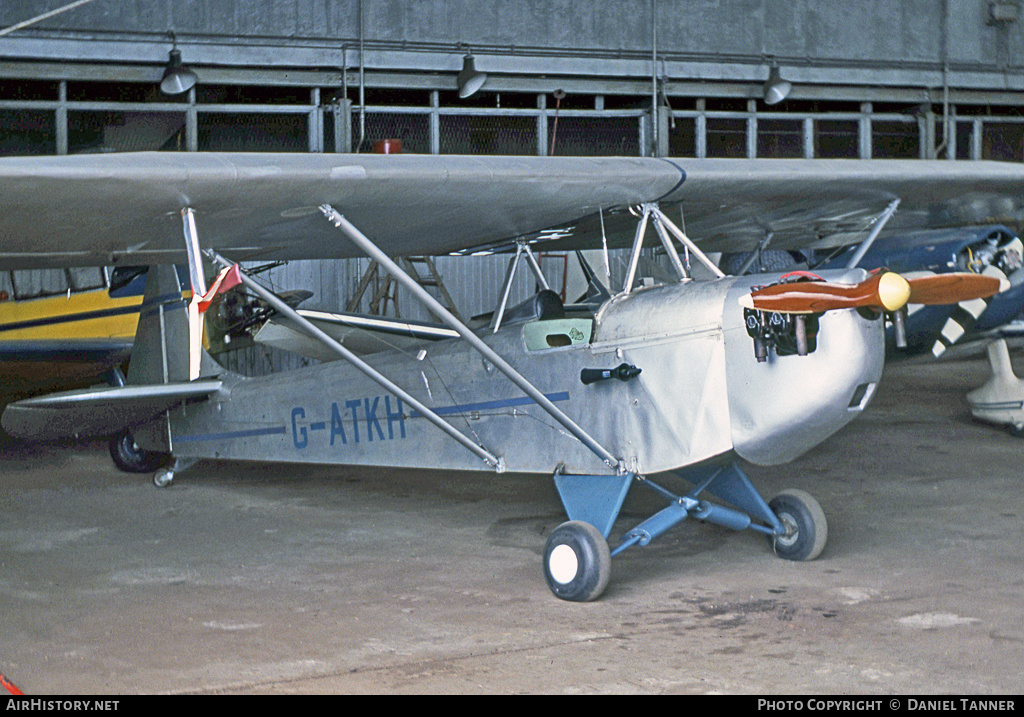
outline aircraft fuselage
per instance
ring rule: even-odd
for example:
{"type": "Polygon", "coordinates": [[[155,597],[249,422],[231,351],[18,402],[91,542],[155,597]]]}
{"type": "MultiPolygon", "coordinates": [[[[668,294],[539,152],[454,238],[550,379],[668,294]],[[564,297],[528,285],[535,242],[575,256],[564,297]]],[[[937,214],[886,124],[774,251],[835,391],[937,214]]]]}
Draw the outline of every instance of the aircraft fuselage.
{"type": "MultiPolygon", "coordinates": [[[[757,361],[738,298],[771,279],[762,276],[686,282],[638,289],[607,301],[594,315],[575,315],[503,326],[499,331],[482,330],[480,337],[549,399],[635,473],[650,474],[678,468],[733,450],[752,463],[771,464],[788,461],[813,447],[854,418],[867,405],[881,376],[884,354],[883,321],[867,319],[852,309],[822,314],[815,350],[804,356],[768,354],[766,361],[757,361]],[[640,369],[639,376],[582,383],[583,369],[611,369],[624,363],[640,369]]],[[[223,388],[204,402],[184,405],[169,416],[170,451],[178,458],[216,458],[453,469],[494,469],[427,421],[419,412],[344,361],[338,361],[257,379],[222,374],[223,388]]],[[[374,368],[503,461],[505,471],[549,473],[558,466],[569,473],[600,474],[612,470],[483,357],[458,338],[373,355],[374,368]]]]}

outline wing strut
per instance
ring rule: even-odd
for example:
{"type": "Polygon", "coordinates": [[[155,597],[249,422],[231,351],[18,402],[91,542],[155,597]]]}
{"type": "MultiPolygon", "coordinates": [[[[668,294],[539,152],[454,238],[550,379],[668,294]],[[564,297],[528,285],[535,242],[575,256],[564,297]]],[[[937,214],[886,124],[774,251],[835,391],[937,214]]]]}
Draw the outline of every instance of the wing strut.
{"type": "Polygon", "coordinates": [[[525,240],[517,240],[516,254],[510,260],[507,268],[499,305],[492,318],[491,323],[492,333],[496,333],[499,329],[507,306],[512,286],[521,257],[525,255],[537,281],[545,291],[550,288],[536,258],[529,248],[525,240]]]}
{"type": "Polygon", "coordinates": [[[748,256],[739,269],[735,272],[737,276],[744,276],[768,247],[774,236],[774,232],[770,230],[765,233],[764,237],[760,242],[757,248],[748,256]]]}
{"type": "Polygon", "coordinates": [[[874,222],[869,234],[859,246],[847,264],[846,268],[851,269],[857,267],[863,257],[870,248],[884,227],[895,212],[900,203],[900,199],[894,199],[874,222]]]}
{"type": "Polygon", "coordinates": [[[433,313],[458,332],[460,336],[503,373],[569,432],[608,465],[621,474],[626,472],[624,464],[586,432],[542,393],[417,283],[356,227],[330,205],[322,205],[321,210],[328,219],[371,258],[375,260],[427,306],[433,313]]]}
{"type": "Polygon", "coordinates": [[[655,203],[646,203],[641,205],[642,214],[640,214],[622,293],[628,293],[632,290],[639,264],[640,255],[649,221],[653,221],[658,236],[669,257],[672,264],[681,281],[689,279],[689,273],[683,264],[673,243],[668,235],[670,233],[683,244],[686,249],[691,252],[718,278],[722,278],[726,275],[665,215],[655,203]]]}
{"type": "Polygon", "coordinates": [[[714,262],[709,259],[686,234],[667,217],[656,205],[652,205],[652,210],[657,221],[672,234],[691,252],[718,278],[724,278],[725,275],[714,262]]]}
{"type": "MultiPolygon", "coordinates": [[[[385,389],[389,391],[411,406],[447,434],[500,472],[505,470],[504,461],[470,439],[445,421],[436,413],[387,378],[340,343],[331,337],[275,295],[250,278],[245,272],[239,270],[239,276],[245,285],[280,313],[293,321],[309,334],[321,342],[385,389]]],[[[227,268],[233,264],[211,249],[205,252],[213,261],[227,268]]]]}

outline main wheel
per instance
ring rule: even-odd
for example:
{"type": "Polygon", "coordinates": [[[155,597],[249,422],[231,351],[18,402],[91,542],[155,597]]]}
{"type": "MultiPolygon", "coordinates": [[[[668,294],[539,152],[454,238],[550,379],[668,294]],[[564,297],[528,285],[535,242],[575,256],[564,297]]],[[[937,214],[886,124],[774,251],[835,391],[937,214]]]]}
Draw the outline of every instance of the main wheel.
{"type": "Polygon", "coordinates": [[[593,525],[580,521],[569,521],[558,526],[549,536],[544,553],[544,573],[549,587],[556,596],[565,600],[581,602],[592,601],[602,594],[610,580],[611,560],[609,548],[603,536],[593,525]]]}
{"type": "Polygon", "coordinates": [[[787,530],[784,535],[769,536],[769,541],[778,556],[789,560],[802,561],[811,560],[819,556],[825,547],[828,531],[826,517],[819,503],[809,494],[799,489],[791,489],[781,493],[769,502],[769,506],[787,530]]]}
{"type": "Polygon", "coordinates": [[[130,431],[125,430],[110,439],[109,450],[112,460],[120,470],[132,473],[145,473],[152,472],[166,463],[169,457],[164,453],[146,451],[138,447],[130,431]]]}

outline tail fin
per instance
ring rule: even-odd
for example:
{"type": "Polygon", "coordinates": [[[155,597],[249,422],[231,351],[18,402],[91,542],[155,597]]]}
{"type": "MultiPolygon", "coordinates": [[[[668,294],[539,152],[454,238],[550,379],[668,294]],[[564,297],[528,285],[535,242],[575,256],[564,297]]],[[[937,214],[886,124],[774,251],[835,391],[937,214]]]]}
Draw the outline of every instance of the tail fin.
{"type": "Polygon", "coordinates": [[[218,372],[213,361],[201,348],[201,337],[195,334],[201,331],[201,323],[189,321],[189,301],[183,297],[183,291],[190,288],[187,282],[182,282],[176,267],[168,265],[150,266],[147,276],[145,291],[128,370],[127,383],[133,385],[185,382],[202,375],[212,375],[218,372]],[[196,360],[190,357],[198,349],[203,359],[196,370],[189,368],[196,360]]]}
{"type": "MultiPolygon", "coordinates": [[[[202,348],[199,337],[193,337],[191,333],[202,330],[200,322],[189,322],[190,303],[183,295],[183,291],[191,288],[188,280],[179,275],[177,267],[170,265],[157,265],[149,267],[140,315],[128,368],[127,382],[129,386],[188,382],[199,375],[209,375],[217,372],[208,370],[208,365],[214,363],[202,348]],[[201,354],[204,371],[192,370],[191,365],[200,363],[191,357],[195,351],[201,354]]],[[[166,453],[171,451],[170,429],[166,413],[149,421],[132,427],[131,431],[137,445],[145,450],[166,453]]]]}

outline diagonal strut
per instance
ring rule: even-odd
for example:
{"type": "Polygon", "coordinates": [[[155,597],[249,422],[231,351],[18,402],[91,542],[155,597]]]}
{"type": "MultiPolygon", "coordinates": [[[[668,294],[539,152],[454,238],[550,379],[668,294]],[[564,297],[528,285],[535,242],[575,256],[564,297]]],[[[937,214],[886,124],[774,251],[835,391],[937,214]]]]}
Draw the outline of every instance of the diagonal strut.
{"type": "Polygon", "coordinates": [[[360,248],[399,281],[432,311],[497,368],[539,405],[571,434],[611,467],[621,473],[625,471],[622,462],[600,444],[562,411],[546,396],[517,371],[407,274],[356,227],[330,205],[322,205],[321,210],[329,220],[360,248]]]}

